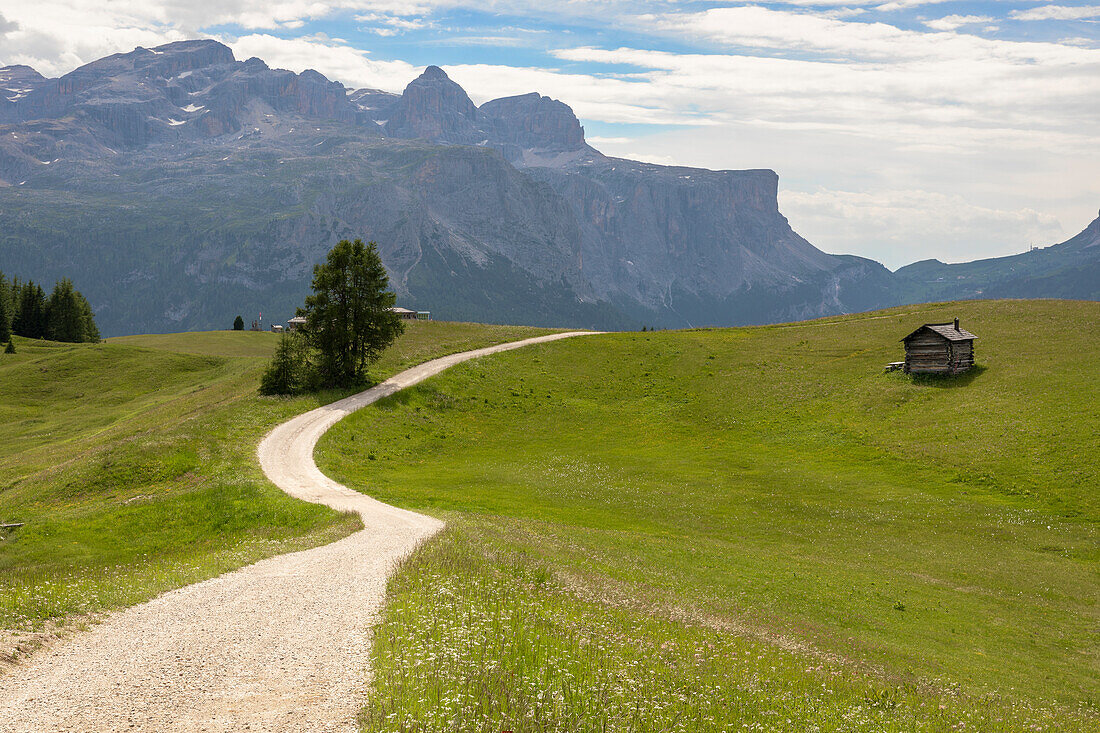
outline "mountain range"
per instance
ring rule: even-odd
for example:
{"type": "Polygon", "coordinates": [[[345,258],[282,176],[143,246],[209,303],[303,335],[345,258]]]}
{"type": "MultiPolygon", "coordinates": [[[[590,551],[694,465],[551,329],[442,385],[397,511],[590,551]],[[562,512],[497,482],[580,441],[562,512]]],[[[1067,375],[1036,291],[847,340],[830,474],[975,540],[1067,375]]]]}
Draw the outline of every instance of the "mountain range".
{"type": "Polygon", "coordinates": [[[401,304],[452,320],[614,328],[733,325],[794,320],[935,299],[1038,296],[1100,298],[1100,220],[1066,243],[1012,257],[955,265],[921,261],[893,273],[871,259],[823,253],[793,231],[777,204],[778,176],[771,170],[720,171],[658,165],[605,156],[586,142],[583,128],[567,104],[533,93],[476,104],[442,69],[431,65],[399,95],[372,89],[348,89],[316,72],[272,69],[257,57],[239,62],[225,44],[198,39],[105,57],[52,80],[25,66],[0,67],[0,270],[47,283],[68,275],[87,296],[105,335],[227,327],[235,314],[265,313],[265,322],[286,320],[308,292],[312,267],[339,238],[376,240],[401,304]]]}

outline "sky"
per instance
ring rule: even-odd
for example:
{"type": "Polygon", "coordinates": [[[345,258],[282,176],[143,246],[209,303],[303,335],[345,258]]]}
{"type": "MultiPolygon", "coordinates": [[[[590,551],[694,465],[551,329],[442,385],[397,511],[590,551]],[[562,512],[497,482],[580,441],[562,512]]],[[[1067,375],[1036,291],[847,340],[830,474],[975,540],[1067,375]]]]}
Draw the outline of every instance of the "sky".
{"type": "Polygon", "coordinates": [[[590,144],[609,155],[715,169],[771,168],[780,175],[780,207],[796,231],[825,251],[871,257],[893,268],[929,257],[951,262],[1005,255],[1059,242],[1085,228],[1100,206],[1100,0],[1044,2],[1040,0],[780,0],[775,2],[502,0],[0,0],[0,65],[23,63],[54,77],[105,55],[187,38],[214,37],[230,45],[239,59],[258,56],[271,66],[299,71],[310,67],[348,86],[400,91],[429,64],[441,65],[480,104],[492,98],[535,91],[562,100],[578,113],[590,144]]]}

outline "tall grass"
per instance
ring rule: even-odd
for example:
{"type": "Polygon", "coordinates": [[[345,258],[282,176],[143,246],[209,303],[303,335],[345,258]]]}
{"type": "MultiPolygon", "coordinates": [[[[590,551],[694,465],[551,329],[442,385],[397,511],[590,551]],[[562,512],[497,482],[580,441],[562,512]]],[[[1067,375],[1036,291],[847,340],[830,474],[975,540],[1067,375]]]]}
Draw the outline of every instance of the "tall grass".
{"type": "Polygon", "coordinates": [[[373,695],[362,717],[363,729],[376,733],[407,733],[437,731],[610,731],[942,731],[1091,730],[1096,720],[1003,697],[974,698],[957,689],[878,681],[835,659],[788,650],[775,643],[693,621],[675,620],[657,609],[624,608],[609,600],[581,600],[555,569],[528,554],[504,549],[457,519],[442,536],[415,554],[389,585],[385,618],[375,632],[373,695]]]}

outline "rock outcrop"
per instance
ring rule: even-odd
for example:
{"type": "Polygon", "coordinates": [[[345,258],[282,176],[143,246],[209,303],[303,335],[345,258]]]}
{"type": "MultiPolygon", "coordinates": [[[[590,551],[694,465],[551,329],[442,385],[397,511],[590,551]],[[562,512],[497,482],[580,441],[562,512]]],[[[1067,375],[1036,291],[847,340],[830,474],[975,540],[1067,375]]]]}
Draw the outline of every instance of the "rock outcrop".
{"type": "Polygon", "coordinates": [[[476,144],[481,139],[478,127],[478,110],[463,89],[449,78],[443,70],[435,66],[429,66],[420,77],[410,82],[399,99],[387,112],[389,118],[385,125],[387,134],[400,138],[417,138],[435,142],[455,144],[476,144]]]}
{"type": "MultiPolygon", "coordinates": [[[[270,69],[261,59],[236,60],[229,48],[214,41],[188,41],[107,57],[53,80],[24,67],[0,68],[0,129],[0,263],[12,274],[47,282],[63,276],[77,276],[105,334],[218,327],[238,312],[261,311],[278,319],[289,317],[308,290],[312,265],[341,237],[376,239],[402,305],[429,308],[443,318],[607,328],[761,323],[833,314],[919,299],[923,269],[895,276],[870,259],[824,254],[794,232],[777,207],[778,176],[771,170],[721,171],[662,166],[606,157],[586,143],[580,123],[567,105],[534,93],[493,100],[478,107],[442,69],[430,67],[399,95],[373,89],[349,90],[317,73],[270,69]]],[[[1075,258],[1094,258],[1100,247],[1074,244],[1075,258]]]]}
{"type": "Polygon", "coordinates": [[[29,66],[21,65],[13,65],[0,68],[0,100],[4,103],[13,104],[42,85],[48,82],[48,79],[29,66]]]}
{"type": "Polygon", "coordinates": [[[595,153],[585,144],[583,128],[571,109],[562,102],[533,93],[492,100],[477,108],[463,89],[438,67],[430,65],[422,75],[410,83],[399,97],[370,89],[355,90],[349,97],[368,117],[383,126],[387,135],[407,139],[419,139],[442,144],[479,145],[495,148],[512,162],[521,165],[528,163],[525,154],[543,155],[584,150],[595,153]]]}
{"type": "MultiPolygon", "coordinates": [[[[88,158],[103,154],[103,148],[135,150],[155,144],[218,137],[258,126],[272,113],[308,118],[316,117],[354,123],[359,116],[344,87],[309,69],[301,74],[269,68],[262,60],[254,58],[238,63],[229,48],[213,40],[175,42],[153,49],[139,48],[92,62],[59,78],[37,83],[8,110],[0,111],[0,122],[38,123],[48,119],[64,125],[49,132],[55,142],[81,140],[89,143],[88,158]]],[[[69,149],[72,156],[80,155],[77,150],[69,149]]]]}
{"type": "Polygon", "coordinates": [[[532,149],[556,152],[578,150],[585,146],[583,128],[571,109],[563,103],[535,93],[491,100],[479,108],[480,117],[489,139],[497,143],[514,145],[522,149],[532,149]]]}

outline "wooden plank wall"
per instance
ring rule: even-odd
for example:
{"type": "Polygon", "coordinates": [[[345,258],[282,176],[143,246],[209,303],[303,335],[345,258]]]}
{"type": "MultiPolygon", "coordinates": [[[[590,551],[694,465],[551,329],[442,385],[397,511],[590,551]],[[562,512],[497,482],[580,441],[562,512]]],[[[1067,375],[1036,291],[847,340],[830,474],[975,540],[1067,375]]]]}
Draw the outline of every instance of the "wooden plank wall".
{"type": "Polygon", "coordinates": [[[964,371],[972,367],[974,363],[972,342],[951,342],[933,333],[925,333],[911,339],[906,345],[905,373],[929,373],[952,374],[964,371]]]}

